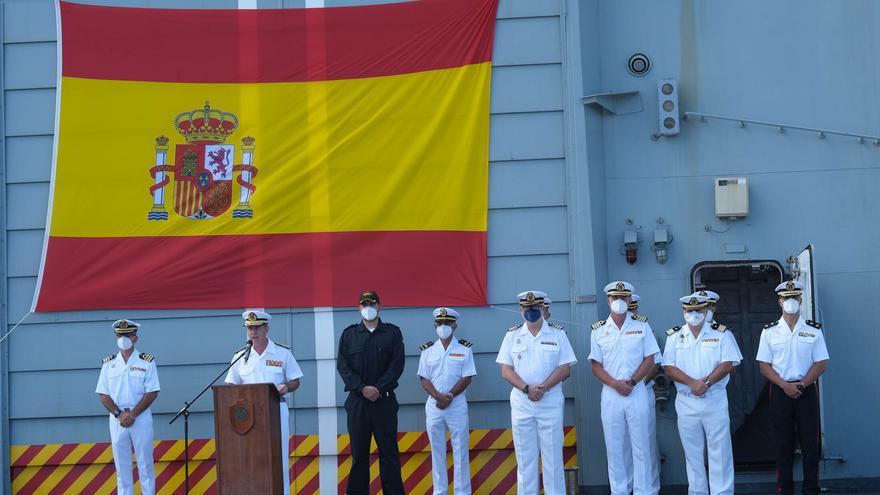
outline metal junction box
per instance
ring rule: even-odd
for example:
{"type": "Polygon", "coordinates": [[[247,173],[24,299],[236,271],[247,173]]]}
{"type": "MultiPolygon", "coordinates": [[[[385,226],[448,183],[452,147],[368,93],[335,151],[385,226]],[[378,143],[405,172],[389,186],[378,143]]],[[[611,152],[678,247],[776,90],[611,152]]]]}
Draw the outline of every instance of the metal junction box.
{"type": "Polygon", "coordinates": [[[715,209],[717,217],[731,219],[742,218],[748,216],[749,212],[749,199],[747,178],[743,177],[717,177],[715,180],[715,209]]]}

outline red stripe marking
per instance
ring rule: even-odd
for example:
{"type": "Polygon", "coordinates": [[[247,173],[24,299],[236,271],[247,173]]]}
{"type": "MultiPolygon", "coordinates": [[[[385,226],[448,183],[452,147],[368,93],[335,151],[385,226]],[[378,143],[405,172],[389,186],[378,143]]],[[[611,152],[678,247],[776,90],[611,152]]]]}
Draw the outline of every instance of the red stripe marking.
{"type": "MultiPolygon", "coordinates": [[[[369,489],[370,493],[377,493],[381,488],[381,470],[380,475],[371,481],[369,489]]],[[[378,465],[378,455],[370,455],[370,470],[372,471],[374,465],[378,465]]],[[[408,455],[404,454],[400,456],[401,465],[402,467],[408,458],[408,455]]]]}
{"type": "Polygon", "coordinates": [[[79,460],[77,460],[77,464],[93,464],[106,450],[110,448],[110,443],[104,442],[95,443],[89,450],[85,452],[79,460]]]}
{"type": "Polygon", "coordinates": [[[178,472],[184,469],[183,462],[172,461],[174,462],[169,462],[167,467],[163,471],[157,475],[155,480],[155,484],[157,491],[162,487],[178,472]]]}
{"type": "Polygon", "coordinates": [[[462,66],[491,60],[497,0],[424,0],[370,6],[312,9],[208,10],[127,8],[95,6],[62,2],[63,76],[99,79],[201,83],[285,82],[347,79],[393,75],[462,66]],[[315,50],[322,50],[327,56],[308,56],[315,50]]]}
{"type": "Polygon", "coordinates": [[[477,473],[472,473],[472,488],[474,491],[485,482],[486,482],[489,477],[509,456],[514,455],[513,450],[498,450],[495,453],[477,473]]]}
{"type": "MultiPolygon", "coordinates": [[[[405,451],[411,453],[421,453],[423,448],[429,445],[429,440],[426,432],[420,432],[414,441],[407,447],[405,451]]],[[[446,450],[449,451],[449,446],[446,450]]],[[[446,443],[449,444],[449,441],[446,443]]]]}
{"type": "Polygon", "coordinates": [[[62,495],[75,480],[78,479],[89,466],[85,465],[75,465],[62,479],[58,481],[52,489],[48,493],[48,495],[62,495]]]}
{"type": "Polygon", "coordinates": [[[168,440],[166,441],[161,441],[156,445],[155,445],[153,454],[154,462],[159,462],[162,457],[167,453],[169,449],[175,445],[176,441],[172,440],[168,440]]]}
{"type": "MultiPolygon", "coordinates": [[[[516,485],[517,475],[516,471],[515,466],[499,483],[497,487],[498,493],[513,493],[516,485]]],[[[543,486],[541,483],[539,486],[543,486]]]]}
{"type": "Polygon", "coordinates": [[[426,455],[425,458],[419,466],[404,480],[406,491],[409,492],[413,490],[418,483],[420,483],[425,476],[432,477],[432,463],[430,455],[426,455]]]}
{"type": "Polygon", "coordinates": [[[319,476],[317,473],[307,484],[298,491],[298,495],[306,494],[307,495],[318,493],[319,485],[319,476]]]}
{"type": "Polygon", "coordinates": [[[42,493],[42,490],[38,491],[41,485],[55,470],[57,466],[44,466],[40,467],[36,474],[23,486],[19,492],[23,494],[42,493]]]}
{"type": "Polygon", "coordinates": [[[77,444],[62,444],[58,450],[43,463],[43,465],[47,465],[56,466],[60,465],[63,460],[79,445],[77,444]]]}
{"type": "MultiPolygon", "coordinates": [[[[189,486],[191,491],[203,477],[207,475],[214,466],[214,462],[210,461],[203,461],[194,469],[191,468],[189,479],[189,486]]],[[[174,494],[184,495],[186,492],[185,488],[186,483],[184,482],[175,490],[174,494]]],[[[157,490],[158,492],[158,485],[157,490]]]]}
{"type": "Polygon", "coordinates": [[[122,308],[142,308],[165,309],[191,308],[348,306],[352,296],[368,286],[376,289],[389,304],[397,306],[431,306],[441,299],[450,305],[484,305],[486,301],[486,232],[436,231],[395,231],[263,235],[164,237],[112,238],[50,237],[37,311],[53,311],[122,308]],[[313,288],[312,241],[313,237],[327,237],[330,245],[329,258],[333,264],[320,268],[332,282],[333,291],[328,298],[318,298],[313,288]],[[181,254],[199,252],[201,263],[186,270],[179,269],[181,254]],[[258,246],[260,250],[247,250],[246,246],[258,246]],[[140,284],[129,284],[127,280],[140,280],[140,284]]]}
{"type": "Polygon", "coordinates": [[[472,450],[480,451],[481,450],[488,450],[493,443],[503,434],[505,430],[501,429],[492,429],[487,432],[486,435],[477,442],[472,450]]]}
{"type": "MultiPolygon", "coordinates": [[[[84,489],[82,493],[97,493],[100,487],[111,477],[115,475],[115,466],[112,464],[106,464],[95,476],[84,489]]],[[[113,492],[115,494],[115,487],[113,492]]]]}
{"type": "Polygon", "coordinates": [[[15,462],[12,463],[11,467],[26,467],[31,460],[43,450],[46,446],[42,444],[38,444],[34,445],[30,445],[15,462]]]}

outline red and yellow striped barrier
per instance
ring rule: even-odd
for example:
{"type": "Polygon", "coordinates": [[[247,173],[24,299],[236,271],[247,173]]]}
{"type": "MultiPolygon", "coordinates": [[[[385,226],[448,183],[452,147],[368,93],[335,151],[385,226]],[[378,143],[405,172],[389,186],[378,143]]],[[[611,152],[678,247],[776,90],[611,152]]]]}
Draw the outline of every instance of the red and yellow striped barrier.
{"type": "MultiPolygon", "coordinates": [[[[86,443],[13,446],[11,450],[12,494],[45,494],[49,495],[76,494],[112,494],[116,492],[115,471],[110,443],[86,443]]],[[[473,490],[475,494],[498,494],[515,493],[516,465],[510,429],[471,430],[470,453],[473,490]]],[[[404,481],[408,494],[429,494],[432,490],[430,447],[426,432],[406,432],[397,434],[404,481]]],[[[291,492],[302,495],[319,494],[318,435],[295,435],[290,438],[291,472],[291,492]]],[[[184,494],[184,446],[181,440],[155,441],[154,452],[157,494],[184,494]]],[[[216,494],[215,444],[212,439],[190,440],[190,494],[216,494]]],[[[343,495],[351,462],[349,435],[341,435],[337,437],[338,493],[343,495]]],[[[576,466],[575,427],[565,427],[564,457],[566,466],[576,466]]],[[[371,458],[371,492],[381,494],[376,447],[374,443],[371,458]]],[[[452,460],[450,455],[446,462],[452,480],[452,460]]]]}

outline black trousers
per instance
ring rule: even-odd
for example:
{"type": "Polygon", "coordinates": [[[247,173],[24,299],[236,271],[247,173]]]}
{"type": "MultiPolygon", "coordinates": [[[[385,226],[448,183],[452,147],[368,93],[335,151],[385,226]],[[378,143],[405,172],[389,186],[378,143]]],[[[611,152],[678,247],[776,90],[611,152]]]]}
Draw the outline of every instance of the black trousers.
{"type": "Polygon", "coordinates": [[[397,443],[398,403],[394,395],[384,396],[372,403],[359,395],[350,394],[345,403],[352,456],[352,463],[347,484],[346,493],[350,495],[368,495],[370,491],[370,457],[371,436],[375,437],[379,456],[379,465],[382,490],[385,495],[405,495],[401,472],[401,463],[397,443]]]}
{"type": "Polygon", "coordinates": [[[819,393],[816,384],[806,387],[798,399],[793,399],[787,396],[782,389],[771,383],[769,401],[772,426],[776,446],[777,494],[784,495],[794,495],[793,471],[795,428],[796,427],[802,453],[803,473],[804,479],[802,491],[804,495],[817,495],[819,491],[819,465],[821,438],[819,412],[819,393]]]}

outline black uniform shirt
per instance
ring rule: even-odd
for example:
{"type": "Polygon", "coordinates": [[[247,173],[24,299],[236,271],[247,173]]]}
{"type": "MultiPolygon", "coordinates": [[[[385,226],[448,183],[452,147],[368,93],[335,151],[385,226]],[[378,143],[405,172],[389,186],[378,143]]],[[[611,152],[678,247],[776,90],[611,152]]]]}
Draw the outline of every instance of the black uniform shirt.
{"type": "Polygon", "coordinates": [[[360,393],[365,386],[375,386],[383,396],[389,396],[398,385],[398,380],[403,373],[405,356],[401,330],[395,325],[383,322],[380,318],[378,327],[371,333],[365,326],[363,322],[347,327],[340,338],[337,364],[337,369],[345,384],[345,391],[360,393]]]}

